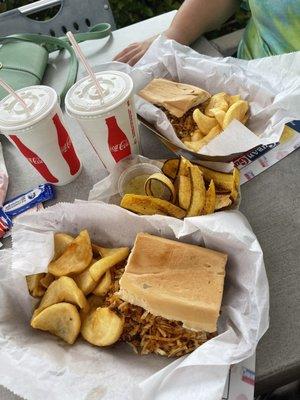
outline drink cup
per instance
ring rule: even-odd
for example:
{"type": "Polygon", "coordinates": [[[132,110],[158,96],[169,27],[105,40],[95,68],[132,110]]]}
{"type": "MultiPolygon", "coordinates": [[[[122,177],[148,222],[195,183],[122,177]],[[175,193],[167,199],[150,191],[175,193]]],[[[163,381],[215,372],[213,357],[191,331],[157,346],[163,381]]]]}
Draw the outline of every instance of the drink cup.
{"type": "Polygon", "coordinates": [[[137,119],[134,107],[133,96],[133,83],[131,77],[123,72],[115,71],[103,71],[95,74],[103,90],[103,99],[102,103],[99,94],[92,80],[88,77],[82,79],[75,83],[68,92],[65,99],[66,113],[77,120],[83,131],[99,157],[107,169],[111,171],[117,162],[130,155],[139,153],[139,139],[137,123],[137,119]]]}
{"type": "Polygon", "coordinates": [[[22,154],[42,177],[44,181],[56,185],[64,185],[75,179],[79,174],[81,170],[81,164],[73,145],[63,119],[62,112],[58,103],[58,97],[56,93],[52,88],[42,85],[29,87],[16,91],[19,95],[26,103],[28,111],[10,94],[0,102],[0,132],[6,136],[22,154]]]}
{"type": "Polygon", "coordinates": [[[58,103],[58,97],[56,92],[52,88],[40,85],[28,87],[17,91],[28,107],[28,111],[10,94],[0,102],[0,132],[6,136],[18,149],[29,162],[42,177],[44,181],[57,185],[64,185],[75,179],[79,174],[81,170],[81,163],[77,155],[64,122],[61,109],[58,103]]]}

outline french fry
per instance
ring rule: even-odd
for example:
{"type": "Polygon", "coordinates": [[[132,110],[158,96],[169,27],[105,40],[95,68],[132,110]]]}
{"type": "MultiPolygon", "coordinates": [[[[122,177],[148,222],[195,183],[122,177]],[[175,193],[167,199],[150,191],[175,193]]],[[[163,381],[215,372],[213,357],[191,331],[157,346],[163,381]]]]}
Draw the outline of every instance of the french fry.
{"type": "Polygon", "coordinates": [[[201,140],[205,135],[198,129],[195,130],[195,131],[190,134],[190,141],[194,142],[197,141],[201,140]]]}
{"type": "Polygon", "coordinates": [[[204,209],[203,210],[203,214],[211,214],[213,213],[215,209],[216,199],[216,195],[214,182],[215,181],[211,180],[209,186],[209,187],[206,192],[205,203],[204,209]]]}
{"type": "Polygon", "coordinates": [[[211,130],[214,127],[218,124],[217,120],[213,117],[214,118],[209,117],[204,114],[197,108],[193,111],[193,118],[199,129],[203,134],[207,135],[211,130]]]}
{"type": "Polygon", "coordinates": [[[230,194],[216,194],[215,211],[223,209],[228,207],[232,204],[232,200],[230,198],[230,194]]]}
{"type": "Polygon", "coordinates": [[[179,166],[179,159],[177,158],[175,159],[170,159],[164,162],[162,169],[162,171],[165,175],[171,179],[175,179],[176,178],[179,166]]]}
{"type": "Polygon", "coordinates": [[[234,168],[233,173],[233,182],[232,189],[230,195],[230,196],[233,201],[233,203],[236,202],[236,201],[238,197],[238,193],[240,182],[240,174],[238,169],[236,168],[234,168]]]}
{"type": "Polygon", "coordinates": [[[194,165],[191,165],[190,170],[191,181],[192,187],[192,193],[191,200],[189,208],[187,212],[187,217],[190,217],[200,215],[203,208],[205,204],[205,197],[206,193],[204,181],[202,174],[198,167],[194,165]]]}
{"type": "Polygon", "coordinates": [[[122,248],[111,249],[110,253],[106,256],[99,260],[90,267],[90,273],[94,281],[98,282],[99,280],[110,268],[124,260],[128,257],[130,251],[128,247],[120,247],[122,248]]]}
{"type": "Polygon", "coordinates": [[[186,210],[189,208],[191,201],[192,190],[191,185],[191,181],[189,176],[179,175],[178,178],[178,199],[179,205],[182,209],[186,210]]]}
{"type": "Polygon", "coordinates": [[[221,128],[223,128],[223,124],[225,115],[226,115],[225,111],[224,111],[220,109],[211,109],[211,114],[213,114],[221,128]]]}
{"type": "Polygon", "coordinates": [[[80,331],[81,323],[80,317],[78,311],[74,305],[67,303],[62,303],[54,304],[48,307],[38,314],[34,314],[34,315],[31,321],[31,326],[36,329],[47,331],[59,337],[65,341],[70,344],[74,343],[80,331]]]}
{"type": "Polygon", "coordinates": [[[203,147],[206,145],[213,139],[221,133],[222,129],[219,125],[215,125],[211,130],[204,138],[197,142],[192,142],[188,144],[185,145],[192,150],[197,152],[203,147]]]}
{"type": "Polygon", "coordinates": [[[92,259],[92,250],[90,238],[87,230],[83,230],[67,247],[61,256],[54,261],[51,262],[48,267],[48,272],[55,276],[63,276],[74,275],[81,272],[88,267],[92,259]]]}
{"type": "Polygon", "coordinates": [[[229,96],[229,100],[228,104],[229,102],[229,107],[236,102],[240,100],[241,100],[241,96],[239,95],[231,95],[233,96],[229,96]]]}
{"type": "Polygon", "coordinates": [[[179,169],[178,170],[177,177],[180,176],[185,176],[189,177],[190,175],[189,169],[191,166],[191,165],[190,161],[183,157],[180,157],[179,169]]]}
{"type": "Polygon", "coordinates": [[[185,211],[171,203],[167,201],[159,199],[149,196],[137,195],[129,194],[125,194],[122,199],[120,205],[124,208],[133,212],[144,215],[152,215],[156,214],[172,216],[180,219],[185,217],[186,213],[185,211]]]}

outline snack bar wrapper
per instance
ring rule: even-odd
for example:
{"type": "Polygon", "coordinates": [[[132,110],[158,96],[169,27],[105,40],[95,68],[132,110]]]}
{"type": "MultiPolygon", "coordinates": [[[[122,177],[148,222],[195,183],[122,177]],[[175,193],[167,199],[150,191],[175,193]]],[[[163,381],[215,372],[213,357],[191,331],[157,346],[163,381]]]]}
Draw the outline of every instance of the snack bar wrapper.
{"type": "Polygon", "coordinates": [[[0,383],[15,393],[29,400],[97,400],[170,400],[179,399],[200,400],[221,400],[230,364],[237,363],[253,354],[260,338],[268,328],[268,318],[269,300],[268,285],[261,248],[246,219],[237,211],[229,211],[211,215],[191,218],[181,221],[170,217],[154,216],[138,216],[112,204],[79,201],[74,203],[61,203],[34,214],[20,216],[13,228],[13,251],[0,254],[0,322],[0,350],[1,354],[0,373],[0,383]],[[76,236],[81,229],[87,229],[93,242],[109,247],[132,246],[138,232],[145,232],[176,240],[208,247],[228,254],[225,288],[218,328],[219,334],[189,355],[176,359],[168,359],[157,355],[140,356],[135,354],[126,343],[120,343],[108,348],[100,348],[92,346],[80,338],[71,346],[45,332],[31,329],[30,322],[34,301],[27,292],[25,275],[46,271],[47,266],[53,255],[53,232],[67,232],[76,236]]]}
{"type": "MultiPolygon", "coordinates": [[[[225,58],[211,57],[200,54],[190,48],[161,36],[154,41],[154,42],[145,55],[132,70],[131,75],[135,82],[137,91],[143,89],[153,78],[164,78],[197,86],[213,94],[220,92],[226,92],[231,95],[240,94],[241,98],[249,102],[250,108],[250,118],[246,126],[235,120],[220,134],[201,149],[200,154],[212,156],[226,156],[244,152],[262,144],[264,145],[278,142],[286,123],[299,118],[300,86],[300,51],[282,55],[247,61],[229,57],[225,58]]],[[[160,133],[181,149],[188,149],[177,136],[171,124],[162,110],[137,96],[136,107],[137,113],[157,128],[160,133]]]]}

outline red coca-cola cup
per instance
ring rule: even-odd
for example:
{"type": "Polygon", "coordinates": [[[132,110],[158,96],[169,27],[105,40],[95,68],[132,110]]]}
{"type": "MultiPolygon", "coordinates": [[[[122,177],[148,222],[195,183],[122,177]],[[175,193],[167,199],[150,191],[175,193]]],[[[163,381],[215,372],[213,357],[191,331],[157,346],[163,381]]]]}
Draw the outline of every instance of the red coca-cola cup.
{"type": "Polygon", "coordinates": [[[134,107],[133,96],[133,83],[131,77],[123,72],[115,71],[103,71],[95,74],[102,88],[103,92],[102,101],[93,81],[88,77],[82,79],[75,83],[68,92],[65,99],[66,113],[77,120],[89,141],[95,150],[102,162],[108,170],[112,170],[117,162],[130,155],[139,153],[139,139],[137,123],[137,119],[134,107]]]}
{"type": "Polygon", "coordinates": [[[81,163],[77,155],[65,124],[60,107],[58,103],[58,97],[56,93],[52,88],[45,86],[32,86],[16,91],[27,105],[27,112],[24,108],[12,95],[5,97],[0,103],[0,131],[17,147],[20,152],[28,161],[33,168],[40,174],[44,181],[57,185],[64,185],[75,179],[79,174],[81,170],[81,163]]]}

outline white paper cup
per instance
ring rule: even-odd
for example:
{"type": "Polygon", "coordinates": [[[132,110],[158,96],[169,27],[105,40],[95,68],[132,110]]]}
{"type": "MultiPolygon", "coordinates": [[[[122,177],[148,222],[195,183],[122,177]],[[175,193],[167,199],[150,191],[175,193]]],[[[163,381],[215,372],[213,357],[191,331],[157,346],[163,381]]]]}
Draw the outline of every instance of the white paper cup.
{"type": "Polygon", "coordinates": [[[30,112],[28,114],[19,102],[11,95],[4,98],[0,103],[0,130],[19,150],[22,154],[42,177],[44,181],[56,185],[64,185],[74,180],[79,174],[81,170],[81,163],[77,155],[67,130],[58,101],[57,93],[51,88],[46,86],[32,86],[17,91],[29,108],[30,112]]]}
{"type": "Polygon", "coordinates": [[[77,120],[92,146],[107,169],[111,171],[117,162],[128,156],[135,154],[139,154],[139,139],[136,113],[134,107],[133,96],[132,92],[133,88],[133,83],[131,77],[123,72],[115,71],[104,71],[96,73],[97,80],[99,81],[103,90],[103,102],[100,101],[99,95],[93,82],[89,77],[83,78],[73,85],[68,92],[65,99],[65,105],[67,114],[77,120]]]}

